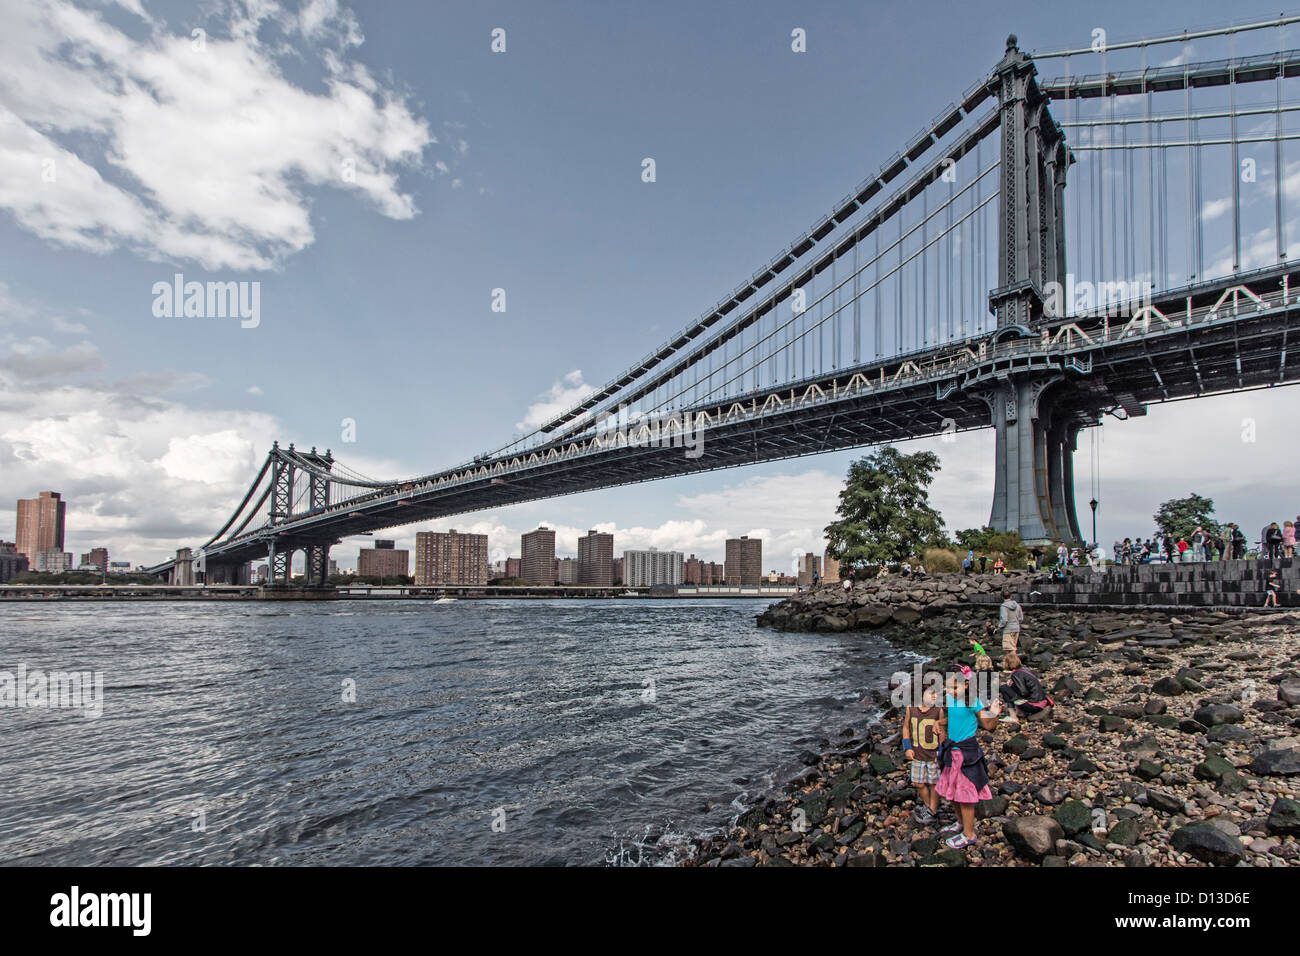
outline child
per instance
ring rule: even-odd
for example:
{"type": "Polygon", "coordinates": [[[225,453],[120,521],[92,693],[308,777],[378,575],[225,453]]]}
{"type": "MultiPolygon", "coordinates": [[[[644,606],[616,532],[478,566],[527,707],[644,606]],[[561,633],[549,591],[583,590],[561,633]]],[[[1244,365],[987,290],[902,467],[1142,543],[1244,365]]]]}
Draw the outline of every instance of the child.
{"type": "Polygon", "coordinates": [[[949,849],[962,849],[976,843],[974,829],[976,803],[991,798],[985,757],[976,740],[976,730],[981,727],[989,731],[996,730],[1002,706],[999,700],[985,711],[983,702],[970,691],[970,668],[962,667],[960,673],[950,675],[948,679],[944,733],[937,760],[940,770],[936,792],[956,806],[958,820],[941,831],[949,835],[945,842],[949,849]]]}
{"type": "Polygon", "coordinates": [[[1012,652],[1005,655],[1003,664],[1006,675],[1004,682],[999,686],[999,694],[1005,704],[1011,706],[1011,711],[1002,718],[1012,724],[1019,724],[1019,718],[1036,716],[1043,710],[1054,706],[1054,702],[1046,692],[1041,682],[1034,674],[1024,667],[1020,658],[1016,653],[1012,652]]]}
{"type": "Polygon", "coordinates": [[[1005,564],[1001,556],[999,555],[993,566],[994,574],[999,575],[1004,573],[1005,564]]]}
{"type": "Polygon", "coordinates": [[[1264,607],[1278,607],[1281,582],[1277,570],[1271,570],[1268,575],[1266,586],[1266,598],[1264,603],[1264,607]]]}
{"type": "Polygon", "coordinates": [[[919,688],[913,686],[913,700],[921,706],[910,706],[905,710],[902,733],[902,744],[905,756],[911,761],[911,780],[917,790],[917,807],[913,815],[914,821],[921,825],[929,825],[937,819],[938,797],[935,786],[939,778],[939,769],[936,760],[938,747],[942,737],[941,728],[945,719],[943,708],[938,706],[937,679],[924,681],[919,688]]]}
{"type": "Polygon", "coordinates": [[[990,671],[994,670],[992,659],[987,653],[986,649],[973,637],[969,639],[975,655],[975,667],[976,671],[990,671]]]}

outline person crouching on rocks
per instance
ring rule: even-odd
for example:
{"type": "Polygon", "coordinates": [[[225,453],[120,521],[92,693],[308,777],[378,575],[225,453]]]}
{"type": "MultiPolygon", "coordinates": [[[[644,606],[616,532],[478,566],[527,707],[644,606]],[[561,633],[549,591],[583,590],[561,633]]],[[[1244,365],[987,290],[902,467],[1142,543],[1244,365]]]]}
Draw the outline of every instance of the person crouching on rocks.
{"type": "Polygon", "coordinates": [[[1019,718],[1027,718],[1035,716],[1047,708],[1053,707],[1054,703],[1046,692],[1040,680],[1024,666],[1018,654],[1012,652],[1005,655],[1003,663],[1005,674],[1003,681],[999,687],[999,694],[1003,702],[1012,709],[1004,718],[1008,723],[1019,723],[1019,718]]]}
{"type": "Polygon", "coordinates": [[[940,775],[937,758],[945,717],[943,708],[938,705],[938,679],[924,680],[919,687],[912,686],[914,704],[905,710],[902,733],[902,746],[906,757],[910,762],[910,776],[917,793],[917,806],[912,817],[916,823],[923,826],[936,822],[938,814],[938,795],[935,787],[940,775]]]}
{"type": "Polygon", "coordinates": [[[949,849],[962,849],[975,843],[975,809],[979,801],[991,798],[986,760],[976,738],[977,728],[995,731],[1002,708],[1001,701],[995,701],[989,710],[970,688],[970,668],[962,667],[960,673],[948,676],[944,738],[940,746],[937,759],[940,775],[936,788],[938,794],[955,805],[958,819],[940,832],[949,835],[944,843],[949,849]]]}

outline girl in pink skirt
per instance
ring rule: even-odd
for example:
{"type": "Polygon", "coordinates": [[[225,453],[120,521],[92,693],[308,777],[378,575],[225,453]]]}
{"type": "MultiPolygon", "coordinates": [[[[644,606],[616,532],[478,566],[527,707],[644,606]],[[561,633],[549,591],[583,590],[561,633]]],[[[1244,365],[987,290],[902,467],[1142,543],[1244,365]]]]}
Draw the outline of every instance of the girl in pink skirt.
{"type": "Polygon", "coordinates": [[[987,708],[969,686],[970,669],[962,666],[961,673],[949,676],[946,691],[946,722],[940,725],[940,734],[944,736],[938,756],[940,775],[936,788],[937,793],[955,805],[958,819],[941,832],[949,834],[945,842],[950,849],[962,849],[976,843],[974,828],[976,803],[992,797],[985,758],[976,739],[977,728],[992,731],[996,729],[1002,705],[1000,699],[987,708]]]}

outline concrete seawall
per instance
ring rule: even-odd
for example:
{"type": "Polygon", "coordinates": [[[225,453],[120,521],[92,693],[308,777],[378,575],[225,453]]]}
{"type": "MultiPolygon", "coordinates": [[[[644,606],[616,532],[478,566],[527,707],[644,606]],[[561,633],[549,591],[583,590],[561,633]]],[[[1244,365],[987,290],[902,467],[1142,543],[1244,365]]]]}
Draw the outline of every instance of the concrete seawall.
{"type": "MultiPolygon", "coordinates": [[[[1279,603],[1284,607],[1300,607],[1300,559],[1284,558],[1276,561],[1252,560],[1113,566],[1102,570],[1076,569],[1062,580],[1044,580],[1039,575],[1025,591],[1017,591],[1017,599],[1026,604],[1113,606],[1140,605],[1191,607],[1263,607],[1268,571],[1279,570],[1281,582],[1279,603]]],[[[1001,598],[991,595],[971,595],[973,603],[998,602],[1001,598]]]]}

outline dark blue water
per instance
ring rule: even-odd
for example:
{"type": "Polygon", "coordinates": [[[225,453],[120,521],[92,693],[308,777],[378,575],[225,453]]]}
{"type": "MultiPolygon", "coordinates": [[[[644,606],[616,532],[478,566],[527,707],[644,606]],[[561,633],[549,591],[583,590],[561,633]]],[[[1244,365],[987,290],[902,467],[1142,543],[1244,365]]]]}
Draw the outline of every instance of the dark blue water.
{"type": "Polygon", "coordinates": [[[729,823],[741,806],[793,769],[790,758],[815,741],[866,722],[862,690],[895,669],[901,655],[868,636],[791,635],[757,629],[752,619],[766,605],[750,600],[637,600],[607,601],[465,601],[441,605],[426,602],[9,604],[0,608],[0,668],[102,670],[106,700],[98,720],[70,710],[0,708],[0,862],[11,864],[235,864],[248,865],[664,863],[678,858],[689,837],[729,823]],[[346,681],[355,681],[356,702],[343,701],[346,681]]]}

